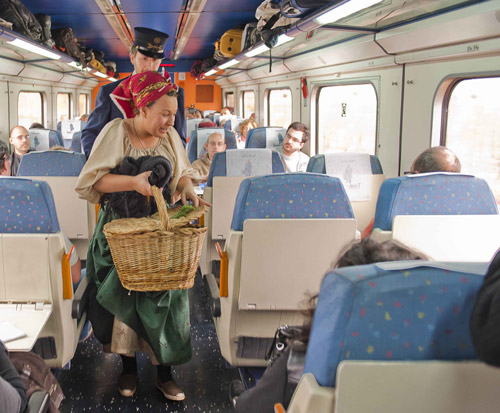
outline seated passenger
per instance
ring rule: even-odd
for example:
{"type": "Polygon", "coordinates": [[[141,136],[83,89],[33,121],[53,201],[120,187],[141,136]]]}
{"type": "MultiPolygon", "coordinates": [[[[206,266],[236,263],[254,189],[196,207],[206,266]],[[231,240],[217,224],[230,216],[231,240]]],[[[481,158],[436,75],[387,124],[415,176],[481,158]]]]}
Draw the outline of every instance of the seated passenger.
{"type": "Polygon", "coordinates": [[[224,126],[225,122],[234,114],[234,108],[227,106],[223,108],[222,109],[220,113],[220,125],[221,127],[224,126]]]}
{"type": "Polygon", "coordinates": [[[494,366],[500,367],[500,332],[499,328],[500,316],[500,251],[499,249],[492,261],[484,278],[484,282],[477,295],[474,307],[471,315],[470,326],[472,340],[476,354],[481,361],[494,366]]]}
{"type": "Polygon", "coordinates": [[[79,120],[82,121],[87,122],[88,120],[89,115],[88,114],[85,114],[81,115],[79,120]]]}
{"type": "MultiPolygon", "coordinates": [[[[415,159],[409,172],[409,174],[429,173],[436,172],[442,172],[461,173],[461,164],[457,156],[449,149],[443,146],[430,147],[424,151],[415,159]]],[[[374,218],[373,218],[368,226],[362,231],[361,239],[364,239],[369,236],[373,232],[374,218]]]]}
{"type": "Polygon", "coordinates": [[[11,176],[16,176],[22,156],[27,153],[30,149],[30,142],[29,133],[27,129],[22,126],[16,126],[11,129],[10,134],[9,140],[10,144],[14,146],[14,150],[12,154],[10,159],[11,165],[11,176]]]}
{"type": "Polygon", "coordinates": [[[185,116],[186,120],[191,119],[195,119],[196,117],[196,109],[193,107],[188,107],[190,108],[185,108],[185,116]]]}
{"type": "Polygon", "coordinates": [[[5,142],[0,140],[0,176],[10,176],[11,171],[11,167],[9,153],[9,148],[8,146],[5,142]]]}
{"type": "Polygon", "coordinates": [[[303,123],[297,122],[293,122],[288,128],[282,146],[282,152],[280,155],[285,166],[285,172],[306,172],[309,160],[309,156],[300,151],[309,138],[309,129],[303,123]]]}
{"type": "MultiPolygon", "coordinates": [[[[267,368],[262,377],[255,387],[245,391],[242,382],[236,381],[231,383],[230,393],[236,413],[248,413],[253,412],[268,413],[274,413],[274,405],[280,403],[287,408],[299,380],[302,375],[316,301],[318,293],[309,299],[309,309],[304,313],[305,317],[303,328],[292,331],[292,337],[284,343],[285,347],[278,355],[275,361],[267,368]]],[[[413,252],[394,241],[378,242],[370,239],[348,246],[347,251],[342,255],[333,268],[339,268],[376,263],[380,262],[423,259],[424,257],[413,252]]]]}
{"type": "Polygon", "coordinates": [[[45,129],[44,127],[41,123],[35,122],[30,125],[29,129],[45,129]]]}
{"type": "Polygon", "coordinates": [[[245,120],[240,123],[239,128],[239,135],[237,139],[237,145],[238,149],[244,149],[245,147],[247,135],[249,130],[258,127],[257,123],[254,119],[250,118],[245,120]]]}
{"type": "Polygon", "coordinates": [[[18,413],[23,412],[27,405],[27,397],[23,381],[9,358],[7,349],[1,340],[0,343],[0,412],[18,413]]]}
{"type": "Polygon", "coordinates": [[[197,109],[195,111],[195,119],[203,119],[203,112],[202,114],[201,110],[197,109]]]}
{"type": "Polygon", "coordinates": [[[199,172],[200,176],[200,181],[205,183],[208,179],[208,175],[213,158],[216,153],[225,151],[226,148],[225,139],[223,135],[217,132],[211,134],[208,138],[205,144],[205,148],[207,153],[203,158],[195,160],[192,164],[192,167],[199,172]]]}

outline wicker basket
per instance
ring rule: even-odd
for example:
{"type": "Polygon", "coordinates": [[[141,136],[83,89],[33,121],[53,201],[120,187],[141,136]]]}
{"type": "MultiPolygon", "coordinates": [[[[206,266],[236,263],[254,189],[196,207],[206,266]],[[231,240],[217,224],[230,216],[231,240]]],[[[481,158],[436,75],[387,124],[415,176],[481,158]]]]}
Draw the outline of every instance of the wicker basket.
{"type": "Polygon", "coordinates": [[[176,220],[170,219],[161,190],[153,186],[153,194],[158,207],[160,222],[147,218],[136,219],[130,218],[112,221],[104,226],[103,231],[107,239],[119,278],[124,288],[135,291],[158,291],[176,289],[187,289],[193,286],[196,273],[207,228],[188,224],[188,220],[192,220],[204,213],[204,207],[198,208],[194,214],[190,213],[187,217],[176,220]]]}

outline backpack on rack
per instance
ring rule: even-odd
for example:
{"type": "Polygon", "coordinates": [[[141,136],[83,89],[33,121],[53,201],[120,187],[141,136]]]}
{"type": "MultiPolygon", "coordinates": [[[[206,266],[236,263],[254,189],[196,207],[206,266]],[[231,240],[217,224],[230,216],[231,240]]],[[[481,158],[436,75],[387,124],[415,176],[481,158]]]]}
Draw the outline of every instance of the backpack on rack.
{"type": "Polygon", "coordinates": [[[32,12],[19,0],[0,0],[0,17],[13,24],[13,30],[18,33],[38,42],[40,42],[42,35],[42,27],[32,12]]]}
{"type": "Polygon", "coordinates": [[[225,58],[230,58],[235,56],[239,54],[241,50],[241,45],[243,29],[238,29],[234,28],[225,32],[218,41],[215,42],[215,49],[221,53],[225,58]]]}
{"type": "Polygon", "coordinates": [[[67,27],[54,30],[52,30],[52,36],[55,43],[56,48],[79,61],[83,66],[85,62],[84,58],[84,54],[81,50],[77,42],[77,40],[74,36],[71,28],[67,27]]]}
{"type": "Polygon", "coordinates": [[[287,17],[291,18],[300,17],[305,15],[314,10],[322,7],[328,4],[333,4],[341,2],[342,0],[333,1],[331,0],[281,0],[280,5],[281,15],[287,17]]]}
{"type": "Polygon", "coordinates": [[[250,48],[254,45],[258,43],[262,40],[261,32],[257,29],[257,22],[253,22],[245,25],[242,35],[242,46],[241,51],[246,50],[250,48]]]}
{"type": "Polygon", "coordinates": [[[42,28],[41,37],[41,43],[50,48],[53,48],[54,44],[51,33],[51,16],[50,16],[43,14],[36,14],[35,16],[42,28]]]}
{"type": "Polygon", "coordinates": [[[57,380],[41,357],[32,352],[12,352],[8,354],[12,363],[22,379],[28,398],[36,391],[43,390],[47,391],[50,397],[50,404],[49,413],[55,413],[59,412],[59,407],[64,397],[63,392],[57,380]]]}

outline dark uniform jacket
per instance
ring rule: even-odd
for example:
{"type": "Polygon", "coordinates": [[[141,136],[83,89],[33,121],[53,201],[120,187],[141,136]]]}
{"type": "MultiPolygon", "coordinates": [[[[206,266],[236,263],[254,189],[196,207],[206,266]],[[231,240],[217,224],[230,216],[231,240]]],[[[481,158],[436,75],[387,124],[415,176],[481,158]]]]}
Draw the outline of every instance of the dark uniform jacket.
{"type": "MultiPolygon", "coordinates": [[[[83,130],[81,136],[82,146],[87,159],[89,156],[93,145],[98,135],[107,123],[116,118],[124,118],[122,113],[110,98],[110,95],[119,84],[127,78],[125,78],[101,87],[97,96],[95,108],[90,114],[87,124],[83,130]]],[[[184,90],[179,87],[177,99],[178,101],[178,110],[175,119],[174,127],[183,141],[183,145],[186,146],[186,124],[184,112],[184,90]]]]}

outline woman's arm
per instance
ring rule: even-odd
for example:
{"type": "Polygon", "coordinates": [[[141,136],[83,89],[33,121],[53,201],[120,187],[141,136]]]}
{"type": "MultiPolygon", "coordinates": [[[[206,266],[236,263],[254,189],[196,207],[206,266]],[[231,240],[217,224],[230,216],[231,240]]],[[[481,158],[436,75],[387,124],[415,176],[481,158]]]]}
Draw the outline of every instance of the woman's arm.
{"type": "Polygon", "coordinates": [[[101,193],[109,193],[127,191],[136,191],[145,196],[153,196],[153,194],[148,179],[152,171],[147,171],[135,176],[118,175],[109,173],[101,177],[93,186],[95,190],[101,193]]]}

